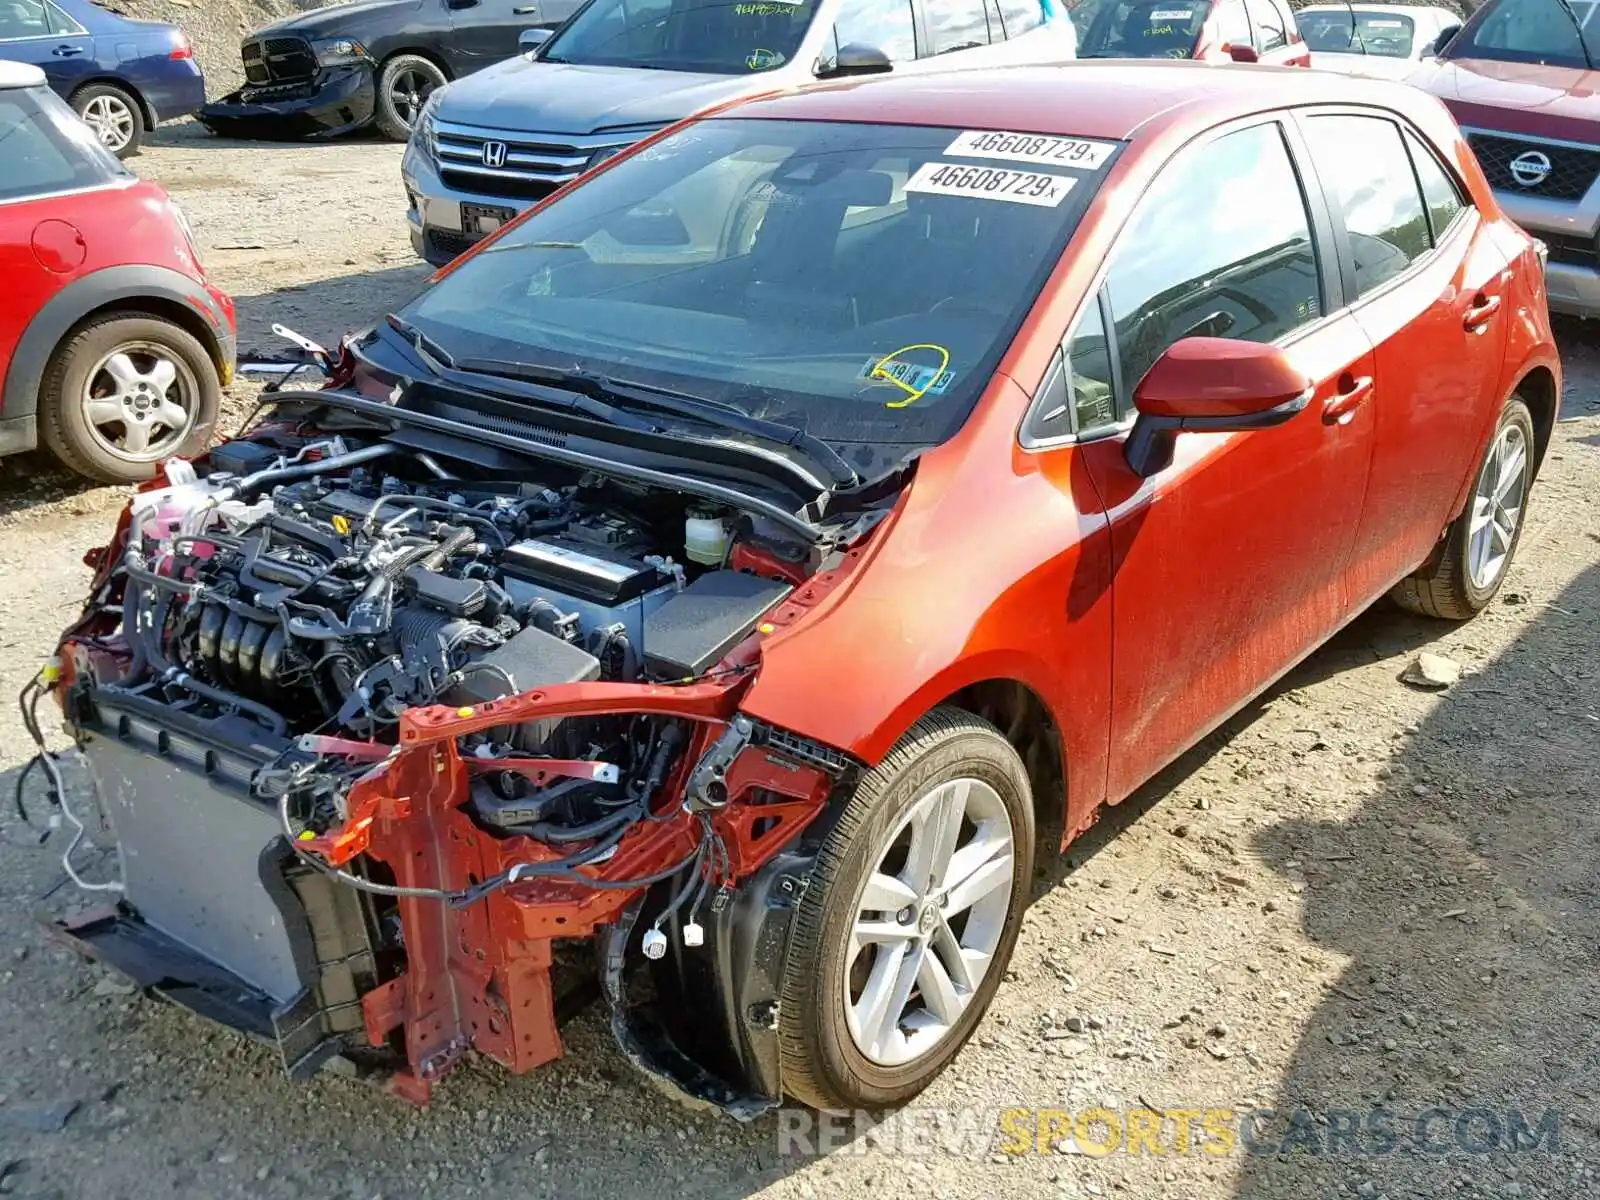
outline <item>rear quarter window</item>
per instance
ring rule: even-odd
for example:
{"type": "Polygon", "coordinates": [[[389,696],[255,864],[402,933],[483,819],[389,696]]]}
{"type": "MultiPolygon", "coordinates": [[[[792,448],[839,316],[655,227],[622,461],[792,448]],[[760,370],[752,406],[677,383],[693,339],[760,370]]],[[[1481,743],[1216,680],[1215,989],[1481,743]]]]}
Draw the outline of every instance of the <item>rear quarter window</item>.
{"type": "Polygon", "coordinates": [[[0,90],[0,161],[5,162],[0,174],[0,201],[22,200],[55,193],[101,186],[129,175],[95,140],[87,128],[52,94],[23,89],[0,90]]]}

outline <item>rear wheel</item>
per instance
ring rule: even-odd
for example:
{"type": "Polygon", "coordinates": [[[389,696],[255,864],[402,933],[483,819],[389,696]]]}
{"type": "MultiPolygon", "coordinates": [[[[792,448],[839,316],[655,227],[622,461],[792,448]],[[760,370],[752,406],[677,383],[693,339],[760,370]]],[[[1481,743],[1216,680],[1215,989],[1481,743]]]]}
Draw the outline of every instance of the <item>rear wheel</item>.
{"type": "Polygon", "coordinates": [[[408,139],[429,96],[447,82],[444,72],[432,61],[421,56],[401,54],[388,61],[379,74],[376,103],[376,125],[391,140],[404,141],[408,139]]]}
{"type": "Polygon", "coordinates": [[[42,441],[65,466],[83,475],[108,483],[139,481],[152,477],[158,464],[169,457],[196,452],[208,442],[219,409],[221,388],[216,366],[202,344],[186,330],[155,317],[112,314],[86,322],[59,347],[46,372],[41,389],[39,419],[42,441]]]}
{"type": "Polygon", "coordinates": [[[1014,749],[991,724],[959,710],[939,709],[920,721],[874,771],[862,778],[823,845],[809,886],[799,906],[786,967],[779,1028],[785,1090],[814,1107],[834,1110],[899,1104],[925,1088],[960,1050],[991,1001],[1016,941],[1032,867],[1034,836],[1032,798],[1025,770],[1014,749]]]}
{"type": "Polygon", "coordinates": [[[1452,620],[1467,620],[1483,609],[1500,590],[1520,540],[1534,468],[1535,436],[1531,412],[1521,398],[1514,397],[1506,404],[1482,460],[1467,507],[1450,527],[1438,551],[1423,568],[1397,585],[1390,597],[1403,608],[1423,615],[1452,620]]]}
{"type": "Polygon", "coordinates": [[[72,107],[95,134],[101,145],[121,159],[138,152],[145,130],[144,116],[138,101],[120,87],[100,84],[83,88],[72,96],[72,107]]]}

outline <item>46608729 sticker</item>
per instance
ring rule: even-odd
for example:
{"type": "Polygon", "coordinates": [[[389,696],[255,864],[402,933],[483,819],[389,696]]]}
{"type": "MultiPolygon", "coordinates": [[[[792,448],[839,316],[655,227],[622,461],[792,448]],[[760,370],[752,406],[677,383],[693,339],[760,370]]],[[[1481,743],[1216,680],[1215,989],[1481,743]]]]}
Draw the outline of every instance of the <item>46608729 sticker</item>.
{"type": "Polygon", "coordinates": [[[1057,206],[1071,190],[1075,181],[1065,176],[1006,167],[931,162],[924,165],[908,179],[904,191],[968,197],[1050,207],[1057,206]]]}
{"type": "Polygon", "coordinates": [[[1098,170],[1116,149],[1116,144],[1102,141],[1039,134],[987,131],[967,131],[960,134],[944,152],[951,155],[1028,162],[1087,170],[1098,170]]]}

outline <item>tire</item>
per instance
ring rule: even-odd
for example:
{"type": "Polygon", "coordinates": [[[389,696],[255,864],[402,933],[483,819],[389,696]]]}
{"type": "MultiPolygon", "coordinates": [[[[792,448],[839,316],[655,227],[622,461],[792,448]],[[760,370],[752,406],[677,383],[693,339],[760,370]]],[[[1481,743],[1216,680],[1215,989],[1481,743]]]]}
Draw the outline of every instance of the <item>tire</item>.
{"type": "Polygon", "coordinates": [[[135,482],[152,477],[159,463],[175,455],[190,455],[207,445],[219,410],[221,390],[217,369],[209,353],[193,335],[169,321],[141,315],[111,314],[89,320],[68,336],[57,350],[45,373],[40,394],[39,421],[41,440],[62,464],[80,474],[107,483],[135,482]]]}
{"type": "Polygon", "coordinates": [[[375,122],[385,136],[396,141],[406,141],[428,95],[447,82],[444,71],[432,61],[419,55],[400,54],[386,62],[378,75],[375,122]]]}
{"type": "Polygon", "coordinates": [[[81,89],[71,97],[71,106],[96,134],[101,144],[120,159],[130,157],[139,151],[146,128],[142,106],[136,98],[122,88],[107,84],[95,84],[81,89]]]}
{"type": "Polygon", "coordinates": [[[1535,433],[1530,409],[1515,395],[1507,402],[1482,457],[1465,511],[1450,525],[1440,547],[1419,570],[1396,585],[1390,594],[1392,601],[1408,611],[1435,618],[1459,621],[1470,619],[1491,602],[1504,582],[1521,536],[1534,473],[1535,433]],[[1515,506],[1492,503],[1492,492],[1503,497],[1518,496],[1515,506]],[[1504,535],[1505,512],[1512,512],[1510,536],[1504,535]]]}
{"type": "Polygon", "coordinates": [[[960,710],[941,708],[920,720],[876,768],[861,779],[823,843],[808,887],[798,906],[785,967],[778,1030],[785,1092],[816,1108],[833,1111],[898,1105],[918,1093],[942,1071],[967,1040],[992,999],[1014,947],[1031,879],[1034,845],[1033,801],[1023,762],[992,724],[960,710]],[[918,812],[933,814],[958,791],[966,814],[957,832],[955,871],[919,900],[895,875],[915,875],[914,861],[937,862],[917,848],[918,812]],[[944,983],[951,981],[952,940],[979,953],[992,945],[983,973],[965,989],[951,987],[942,1004],[929,1001],[923,973],[942,969],[944,983]],[[904,898],[910,902],[897,914],[878,907],[869,927],[888,936],[857,942],[857,918],[866,910],[869,877],[885,906],[904,898]],[[956,910],[942,910],[939,893],[964,876],[969,890],[984,895],[978,903],[956,910]],[[869,997],[893,994],[883,983],[894,978],[915,989],[904,1004],[873,1005],[869,997]],[[1002,833],[1009,836],[1010,871],[1003,862],[1002,833]],[[875,1019],[874,1012],[890,1012],[893,1021],[875,1019]],[[988,866],[968,875],[975,861],[988,866]]]}

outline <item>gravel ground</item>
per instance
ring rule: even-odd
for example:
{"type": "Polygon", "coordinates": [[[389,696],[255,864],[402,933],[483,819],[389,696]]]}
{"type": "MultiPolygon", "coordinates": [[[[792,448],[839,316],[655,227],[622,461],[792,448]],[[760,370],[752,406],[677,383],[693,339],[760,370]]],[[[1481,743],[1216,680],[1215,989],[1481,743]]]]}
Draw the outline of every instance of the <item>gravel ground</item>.
{"type": "MultiPolygon", "coordinates": [[[[1450,627],[1376,611],[1363,617],[1259,704],[1107,818],[1064,859],[1044,866],[1013,965],[990,1016],[949,1073],[892,1126],[809,1155],[780,1136],[805,1120],[798,1112],[744,1125],[679,1108],[631,1071],[592,1011],[568,1026],[566,1059],[521,1080],[475,1063],[450,1078],[424,1113],[335,1075],[290,1086],[269,1054],[167,1005],[132,994],[104,971],[45,944],[34,921],[79,908],[51,854],[28,847],[8,812],[0,834],[0,1195],[127,1200],[172,1196],[289,1198],[775,1196],[1107,1196],[1287,1200],[1327,1197],[1578,1197],[1594,1194],[1600,1013],[1593,986],[1600,933],[1600,828],[1595,781],[1600,763],[1600,354],[1584,328],[1562,326],[1569,375],[1566,409],[1504,599],[1470,626],[1450,627]],[[1248,1126],[1270,1150],[1302,1109],[1292,1154],[1253,1153],[1195,1134],[1180,1154],[1172,1119],[1154,1152],[1092,1154],[1106,1133],[1092,1126],[1075,1142],[1033,1113],[996,1120],[1005,1107],[1274,1111],[1248,1126]],[[1413,690],[1398,677],[1423,648],[1459,662],[1465,675],[1442,694],[1413,690]],[[1512,1109],[1536,1131],[1547,1112],[1558,1125],[1531,1148],[1507,1149],[1512,1109]],[[1429,1109],[1479,1110],[1458,1129],[1429,1109]],[[1405,1135],[1388,1154],[1377,1129],[1405,1135]],[[1420,1116],[1432,1146],[1411,1137],[1420,1116]]],[[[325,339],[396,304],[424,277],[404,242],[396,147],[359,141],[336,147],[252,147],[198,138],[176,127],[135,164],[171,188],[192,214],[216,277],[240,299],[245,354],[269,349],[273,319],[325,339]]],[[[79,557],[107,536],[119,493],[74,484],[35,459],[0,470],[0,690],[13,695],[50,652],[87,579],[79,557]]],[[[0,796],[30,751],[14,712],[0,714],[0,796]]],[[[251,398],[244,385],[229,398],[235,417],[251,398]]]]}

